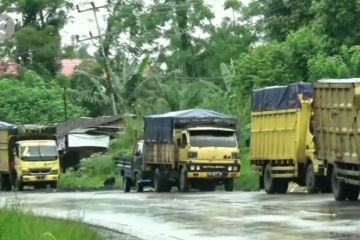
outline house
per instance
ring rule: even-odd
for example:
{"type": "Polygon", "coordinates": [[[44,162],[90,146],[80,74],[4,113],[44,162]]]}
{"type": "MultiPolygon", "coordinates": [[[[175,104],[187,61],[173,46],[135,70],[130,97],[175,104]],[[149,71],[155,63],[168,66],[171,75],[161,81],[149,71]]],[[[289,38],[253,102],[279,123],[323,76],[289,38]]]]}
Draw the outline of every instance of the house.
{"type": "MultiPolygon", "coordinates": [[[[60,70],[59,70],[61,74],[68,77],[73,75],[75,72],[76,68],[80,66],[83,60],[79,59],[62,59],[60,62],[61,68],[60,66],[60,70]]],[[[14,60],[12,60],[0,59],[0,76],[5,74],[12,75],[17,75],[20,69],[21,65],[19,64],[14,60]]]]}
{"type": "Polygon", "coordinates": [[[103,117],[90,118],[82,117],[68,120],[64,122],[57,124],[57,130],[58,148],[61,155],[61,166],[63,170],[72,167],[76,168],[80,162],[81,159],[89,157],[93,153],[106,151],[110,145],[110,140],[114,138],[123,132],[125,128],[123,118],[120,116],[101,116],[103,117]]]}
{"type": "Polygon", "coordinates": [[[62,75],[67,76],[72,76],[75,72],[76,68],[80,65],[81,65],[82,61],[81,59],[62,59],[61,62],[61,67],[60,71],[62,75]]]}
{"type": "Polygon", "coordinates": [[[15,60],[7,59],[0,59],[0,75],[15,75],[17,74],[20,67],[20,66],[15,60]]]}

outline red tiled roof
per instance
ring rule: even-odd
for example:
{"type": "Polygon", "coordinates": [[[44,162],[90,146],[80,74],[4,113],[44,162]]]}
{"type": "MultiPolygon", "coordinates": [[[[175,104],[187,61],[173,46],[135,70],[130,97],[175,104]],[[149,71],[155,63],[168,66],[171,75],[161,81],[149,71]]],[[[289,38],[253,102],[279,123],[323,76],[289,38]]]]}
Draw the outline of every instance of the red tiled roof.
{"type": "MultiPolygon", "coordinates": [[[[73,75],[77,67],[82,63],[82,59],[62,59],[61,62],[61,68],[60,70],[61,74],[66,75],[64,76],[69,76],[73,75]]],[[[15,75],[19,72],[20,64],[16,63],[15,60],[10,60],[0,59],[0,75],[7,74],[15,75]]]]}
{"type": "Polygon", "coordinates": [[[64,76],[69,76],[73,75],[76,69],[82,62],[82,60],[80,59],[62,59],[61,62],[61,74],[66,75],[64,76]]]}
{"type": "Polygon", "coordinates": [[[19,65],[13,60],[0,60],[0,75],[7,74],[16,75],[18,73],[19,65]]]}

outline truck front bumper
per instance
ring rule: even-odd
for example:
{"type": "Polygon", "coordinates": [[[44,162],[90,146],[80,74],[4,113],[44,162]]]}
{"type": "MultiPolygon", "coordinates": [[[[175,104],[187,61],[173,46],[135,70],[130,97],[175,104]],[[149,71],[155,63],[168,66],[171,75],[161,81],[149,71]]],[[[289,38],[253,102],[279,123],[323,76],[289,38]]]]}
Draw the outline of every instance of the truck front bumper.
{"type": "Polygon", "coordinates": [[[58,181],[59,177],[59,175],[23,175],[21,178],[24,183],[37,182],[51,182],[58,181]]]}
{"type": "Polygon", "coordinates": [[[187,176],[189,179],[194,178],[207,178],[207,179],[211,178],[215,179],[228,178],[235,178],[240,177],[240,172],[187,172],[187,176]]]}

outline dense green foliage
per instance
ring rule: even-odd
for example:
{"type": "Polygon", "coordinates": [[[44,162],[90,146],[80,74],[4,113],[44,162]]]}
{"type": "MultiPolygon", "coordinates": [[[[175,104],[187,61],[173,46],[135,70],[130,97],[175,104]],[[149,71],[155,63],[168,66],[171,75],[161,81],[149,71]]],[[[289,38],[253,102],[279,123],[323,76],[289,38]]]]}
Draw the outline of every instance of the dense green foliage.
{"type": "Polygon", "coordinates": [[[96,231],[79,222],[63,220],[55,220],[44,217],[39,217],[30,212],[26,213],[14,208],[9,209],[0,209],[0,222],[1,228],[0,235],[0,239],[5,240],[21,239],[34,240],[44,239],[59,240],[77,239],[100,240],[101,238],[96,232],[96,231]]]}
{"type": "MultiPolygon", "coordinates": [[[[28,70],[23,73],[21,80],[5,78],[0,79],[0,117],[2,121],[7,121],[13,123],[56,123],[64,120],[64,112],[63,91],[55,81],[46,81],[41,76],[30,70],[28,70]]],[[[86,115],[86,109],[82,107],[75,101],[68,100],[67,107],[68,116],[72,117],[86,115]]]]}
{"type": "Polygon", "coordinates": [[[116,165],[116,161],[119,156],[131,155],[136,138],[134,136],[142,133],[137,131],[141,128],[142,122],[128,118],[126,132],[117,139],[112,142],[109,151],[105,154],[93,154],[91,157],[81,160],[79,170],[75,171],[71,170],[61,176],[58,185],[59,188],[64,189],[73,189],[96,188],[100,188],[104,187],[104,180],[110,177],[115,177],[116,181],[115,187],[122,187],[122,180],[117,172],[116,165]]]}

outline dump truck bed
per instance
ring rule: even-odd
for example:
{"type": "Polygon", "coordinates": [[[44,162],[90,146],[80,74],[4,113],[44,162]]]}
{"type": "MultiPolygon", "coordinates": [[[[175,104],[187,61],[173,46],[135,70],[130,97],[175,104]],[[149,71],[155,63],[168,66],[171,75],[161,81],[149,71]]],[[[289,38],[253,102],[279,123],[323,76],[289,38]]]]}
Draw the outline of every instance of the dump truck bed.
{"type": "Polygon", "coordinates": [[[262,160],[281,160],[304,161],[306,149],[306,132],[309,131],[309,123],[311,115],[311,108],[310,104],[302,104],[298,95],[307,100],[312,100],[312,89],[310,84],[302,83],[286,86],[280,86],[256,90],[253,92],[251,120],[251,136],[250,157],[252,162],[262,160]]]}
{"type": "Polygon", "coordinates": [[[343,80],[324,80],[320,81],[314,85],[315,96],[314,105],[314,118],[316,122],[316,140],[317,158],[331,162],[338,162],[355,164],[360,165],[360,140],[359,136],[360,132],[360,79],[349,79],[343,80]]]}

